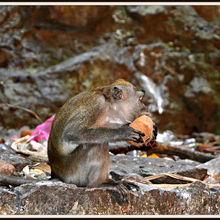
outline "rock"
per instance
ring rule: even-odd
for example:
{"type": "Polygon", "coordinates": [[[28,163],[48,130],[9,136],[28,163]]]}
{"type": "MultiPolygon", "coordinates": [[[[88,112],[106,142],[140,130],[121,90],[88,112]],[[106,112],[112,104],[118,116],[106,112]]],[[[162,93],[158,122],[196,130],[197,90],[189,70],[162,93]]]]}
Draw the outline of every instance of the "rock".
{"type": "Polygon", "coordinates": [[[190,83],[189,88],[190,89],[187,89],[184,95],[186,97],[193,97],[195,98],[198,93],[203,93],[207,94],[213,92],[211,88],[209,86],[208,82],[204,79],[200,77],[195,77],[195,79],[194,77],[190,83]]]}
{"type": "Polygon", "coordinates": [[[127,6],[127,10],[132,13],[136,13],[142,16],[151,15],[163,13],[166,13],[168,7],[164,6],[159,6],[159,5],[157,6],[142,6],[144,7],[140,6],[127,6]]]}
{"type": "MultiPolygon", "coordinates": [[[[138,175],[143,178],[154,175],[166,173],[174,173],[178,174],[182,176],[196,178],[194,179],[202,180],[206,177],[207,173],[207,169],[202,167],[197,167],[200,163],[195,161],[187,160],[182,160],[174,161],[161,158],[154,158],[146,157],[146,158],[127,156],[112,156],[111,159],[110,173],[113,179],[120,180],[124,178],[129,177],[134,174],[134,175],[138,175]]],[[[188,181],[172,178],[166,175],[151,181],[154,183],[171,183],[176,184],[185,183],[188,181]]]]}
{"type": "Polygon", "coordinates": [[[213,184],[220,183],[220,156],[218,156],[218,157],[207,162],[199,165],[198,164],[197,168],[204,168],[208,170],[207,173],[210,176],[204,181],[207,183],[213,184]]]}
{"type": "Polygon", "coordinates": [[[0,174],[4,174],[9,176],[12,175],[15,170],[15,167],[14,166],[10,164],[5,162],[6,161],[0,160],[0,174]]]}
{"type": "Polygon", "coordinates": [[[22,165],[28,164],[32,164],[32,161],[26,158],[25,158],[18,154],[15,154],[17,153],[10,148],[10,147],[5,144],[0,144],[0,160],[4,160],[7,163],[12,165],[16,167],[22,165]]]}
{"type": "Polygon", "coordinates": [[[200,5],[194,5],[193,8],[195,9],[199,16],[203,18],[207,21],[218,22],[220,19],[219,20],[220,14],[220,13],[218,9],[218,7],[212,6],[210,6],[204,7],[200,5]]]}
{"type": "Polygon", "coordinates": [[[0,214],[33,215],[122,215],[120,214],[129,215],[182,215],[186,214],[191,215],[199,215],[203,214],[210,215],[219,215],[220,201],[219,202],[220,191],[219,187],[210,188],[204,184],[199,182],[196,182],[184,188],[177,188],[171,189],[143,184],[138,184],[135,191],[126,190],[126,194],[122,195],[120,191],[115,187],[93,188],[76,187],[75,185],[60,183],[62,182],[38,182],[36,185],[32,184],[27,184],[16,187],[12,190],[0,188],[0,214]]]}
{"type": "MultiPolygon", "coordinates": [[[[73,184],[67,184],[57,180],[49,181],[40,181],[36,183],[23,184],[17,187],[0,187],[0,214],[4,214],[10,215],[14,214],[19,215],[88,215],[111,215],[120,214],[149,215],[162,214],[166,215],[195,214],[218,215],[220,206],[219,198],[220,194],[220,186],[207,185],[199,180],[203,180],[207,172],[206,168],[198,167],[201,163],[188,160],[171,161],[159,158],[145,158],[126,156],[111,156],[111,175],[114,179],[119,180],[124,184],[123,188],[119,186],[109,186],[94,188],[90,188],[78,187],[73,184]],[[199,181],[182,185],[177,183],[186,183],[176,179],[162,177],[150,182],[157,183],[162,183],[164,184],[144,184],[143,180],[146,176],[165,172],[172,172],[177,173],[183,176],[196,178],[199,181]],[[139,181],[130,181],[131,177],[139,181]],[[170,185],[165,183],[175,183],[170,185]]],[[[48,172],[49,168],[47,164],[42,164],[37,167],[44,169],[48,172]]]]}

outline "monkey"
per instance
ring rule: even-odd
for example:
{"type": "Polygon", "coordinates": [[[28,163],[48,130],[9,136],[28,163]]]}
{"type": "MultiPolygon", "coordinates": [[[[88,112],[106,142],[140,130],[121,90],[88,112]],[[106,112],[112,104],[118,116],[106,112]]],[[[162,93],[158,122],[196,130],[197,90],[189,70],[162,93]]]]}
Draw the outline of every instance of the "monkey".
{"type": "Polygon", "coordinates": [[[134,129],[128,126],[133,120],[140,116],[148,113],[147,109],[142,100],[144,95],[144,91],[138,91],[134,85],[129,82],[122,79],[119,79],[109,85],[100,87],[87,91],[81,93],[71,98],[64,104],[56,115],[53,122],[48,142],[48,156],[53,176],[57,177],[64,182],[77,184],[77,186],[92,187],[98,186],[109,182],[109,176],[110,160],[108,143],[120,141],[133,141],[137,143],[143,143],[142,136],[145,135],[141,132],[134,129]]]}
{"type": "MultiPolygon", "coordinates": [[[[144,95],[144,91],[139,91],[133,84],[123,79],[119,79],[109,85],[103,86],[97,88],[82,92],[68,99],[55,115],[52,125],[48,141],[48,157],[51,168],[51,178],[56,178],[66,183],[77,185],[79,187],[95,187],[114,182],[113,180],[109,179],[110,160],[109,149],[109,142],[126,141],[132,141],[138,143],[143,143],[143,133],[130,127],[129,124],[141,115],[149,115],[146,107],[142,101],[144,95]]],[[[0,175],[0,183],[9,183],[12,185],[18,185],[25,183],[35,182],[38,180],[28,180],[30,179],[17,180],[17,177],[7,177],[4,175],[0,175]]],[[[153,139],[157,136],[156,127],[154,124],[153,139]]]]}

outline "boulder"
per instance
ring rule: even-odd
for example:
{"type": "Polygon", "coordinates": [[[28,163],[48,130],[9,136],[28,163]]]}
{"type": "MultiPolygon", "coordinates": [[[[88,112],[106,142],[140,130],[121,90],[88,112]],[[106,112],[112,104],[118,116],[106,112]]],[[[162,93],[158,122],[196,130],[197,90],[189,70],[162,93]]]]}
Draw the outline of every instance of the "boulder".
{"type": "Polygon", "coordinates": [[[6,161],[0,160],[0,174],[10,175],[8,176],[12,175],[15,170],[15,167],[14,166],[10,164],[5,162],[6,161]]]}
{"type": "Polygon", "coordinates": [[[215,188],[215,187],[210,188],[200,182],[196,182],[183,188],[177,188],[171,189],[143,184],[139,184],[131,191],[127,190],[126,194],[121,194],[121,191],[114,187],[98,188],[81,188],[74,185],[57,182],[53,183],[49,182],[39,182],[35,185],[29,184],[22,185],[11,190],[0,188],[0,214],[15,215],[219,215],[220,203],[219,198],[220,194],[219,187],[215,188]]]}

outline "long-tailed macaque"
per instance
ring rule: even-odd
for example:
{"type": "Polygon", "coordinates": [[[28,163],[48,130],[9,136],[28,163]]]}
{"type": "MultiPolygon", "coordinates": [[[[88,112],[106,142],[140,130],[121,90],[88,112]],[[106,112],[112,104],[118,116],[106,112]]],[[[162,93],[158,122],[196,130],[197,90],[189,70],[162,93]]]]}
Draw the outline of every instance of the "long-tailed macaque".
{"type": "Polygon", "coordinates": [[[147,114],[146,108],[142,101],[144,92],[138,90],[130,83],[120,78],[110,85],[97,88],[89,91],[83,92],[71,98],[64,104],[56,115],[52,125],[48,143],[48,155],[53,175],[67,183],[73,183],[79,186],[97,186],[109,181],[109,174],[110,160],[108,143],[119,141],[133,141],[137,143],[143,142],[141,136],[144,136],[144,134],[128,126],[133,120],[142,115],[147,114]]]}

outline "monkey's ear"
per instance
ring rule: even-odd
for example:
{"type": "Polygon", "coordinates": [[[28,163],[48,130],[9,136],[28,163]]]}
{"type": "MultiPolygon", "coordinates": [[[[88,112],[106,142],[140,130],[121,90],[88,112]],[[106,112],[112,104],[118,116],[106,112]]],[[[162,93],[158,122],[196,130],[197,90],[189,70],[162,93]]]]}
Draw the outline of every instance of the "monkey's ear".
{"type": "Polygon", "coordinates": [[[112,96],[115,100],[119,100],[124,98],[124,95],[122,89],[118,88],[119,87],[114,87],[112,92],[112,96]]]}

